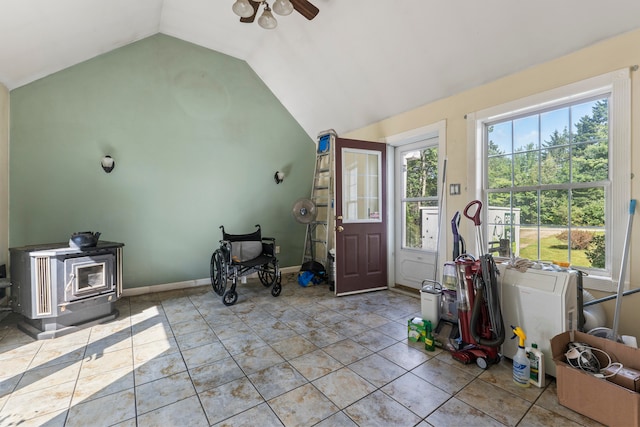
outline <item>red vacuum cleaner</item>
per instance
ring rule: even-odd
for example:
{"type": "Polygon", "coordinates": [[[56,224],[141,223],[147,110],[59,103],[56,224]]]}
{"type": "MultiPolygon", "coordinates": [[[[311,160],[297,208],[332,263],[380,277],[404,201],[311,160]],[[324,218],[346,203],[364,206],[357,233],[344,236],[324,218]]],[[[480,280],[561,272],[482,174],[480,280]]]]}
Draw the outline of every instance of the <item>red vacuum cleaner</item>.
{"type": "MultiPolygon", "coordinates": [[[[500,308],[497,278],[497,268],[491,254],[481,255],[478,260],[467,254],[462,254],[456,260],[456,266],[458,273],[457,291],[459,326],[462,341],[459,350],[452,352],[452,357],[461,362],[467,364],[474,362],[482,369],[487,369],[490,365],[498,363],[501,358],[499,350],[505,338],[504,325],[500,308]]],[[[476,227],[476,242],[478,250],[484,250],[481,228],[480,216],[482,204],[479,200],[474,200],[468,204],[464,210],[464,215],[473,221],[476,227]],[[473,214],[469,212],[473,207],[477,208],[473,214]]]]}

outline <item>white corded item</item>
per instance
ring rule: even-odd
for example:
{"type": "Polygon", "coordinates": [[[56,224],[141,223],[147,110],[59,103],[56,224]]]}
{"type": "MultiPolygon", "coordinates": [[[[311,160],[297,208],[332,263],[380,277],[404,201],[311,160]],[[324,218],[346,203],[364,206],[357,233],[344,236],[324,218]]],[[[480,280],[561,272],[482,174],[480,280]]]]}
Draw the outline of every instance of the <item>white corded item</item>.
{"type": "MultiPolygon", "coordinates": [[[[609,365],[609,367],[617,366],[617,369],[611,373],[607,375],[601,374],[603,373],[597,374],[596,373],[596,377],[601,378],[608,378],[612,377],[616,375],[623,369],[623,365],[618,362],[614,362],[609,365]]],[[[607,369],[606,367],[605,370],[607,369]]]]}
{"type": "Polygon", "coordinates": [[[576,342],[569,342],[569,350],[565,353],[565,357],[570,365],[583,371],[591,373],[596,377],[605,379],[615,376],[624,366],[618,362],[612,362],[611,358],[608,353],[600,349],[588,345],[584,343],[576,342]],[[607,357],[608,363],[606,367],[602,368],[599,361],[593,353],[594,350],[603,354],[607,357]],[[618,367],[612,372],[605,375],[603,372],[612,367],[618,367]]]}

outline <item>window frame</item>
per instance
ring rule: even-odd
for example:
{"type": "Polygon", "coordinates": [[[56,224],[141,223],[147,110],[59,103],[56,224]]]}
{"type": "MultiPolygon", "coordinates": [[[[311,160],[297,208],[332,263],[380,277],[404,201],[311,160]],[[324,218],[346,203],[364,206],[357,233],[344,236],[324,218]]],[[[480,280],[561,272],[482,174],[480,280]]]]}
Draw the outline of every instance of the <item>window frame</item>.
{"type": "MultiPolygon", "coordinates": [[[[616,291],[622,257],[626,230],[621,226],[613,227],[612,224],[624,224],[628,223],[629,205],[631,194],[631,87],[630,70],[625,68],[587,79],[482,110],[467,114],[468,154],[468,164],[469,176],[469,187],[477,199],[485,202],[487,198],[487,159],[485,135],[485,124],[524,115],[531,114],[562,105],[610,93],[609,118],[609,164],[610,200],[606,200],[605,217],[606,266],[604,270],[591,270],[584,278],[584,288],[612,292],[616,291]]],[[[486,236],[486,209],[481,213],[484,232],[486,236]]],[[[624,289],[629,289],[627,270],[624,289]]]]}

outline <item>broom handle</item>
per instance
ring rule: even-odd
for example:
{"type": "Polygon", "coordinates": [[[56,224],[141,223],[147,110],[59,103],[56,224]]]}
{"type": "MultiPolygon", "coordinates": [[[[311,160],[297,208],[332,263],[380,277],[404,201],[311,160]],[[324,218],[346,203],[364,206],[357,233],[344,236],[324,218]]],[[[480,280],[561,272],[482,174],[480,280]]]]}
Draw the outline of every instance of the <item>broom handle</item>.
{"type": "Polygon", "coordinates": [[[443,208],[444,193],[445,189],[446,177],[447,159],[445,156],[443,163],[442,179],[442,183],[439,203],[438,208],[438,224],[436,244],[435,263],[434,276],[433,280],[438,282],[439,260],[439,251],[440,247],[441,231],[443,208]]]}
{"type": "Polygon", "coordinates": [[[629,242],[631,234],[634,213],[635,213],[636,200],[631,198],[629,210],[629,216],[621,263],[620,273],[618,281],[618,292],[616,301],[616,305],[612,330],[613,340],[616,340],[619,323],[619,321],[624,283],[626,275],[626,267],[629,248],[629,242]]]}

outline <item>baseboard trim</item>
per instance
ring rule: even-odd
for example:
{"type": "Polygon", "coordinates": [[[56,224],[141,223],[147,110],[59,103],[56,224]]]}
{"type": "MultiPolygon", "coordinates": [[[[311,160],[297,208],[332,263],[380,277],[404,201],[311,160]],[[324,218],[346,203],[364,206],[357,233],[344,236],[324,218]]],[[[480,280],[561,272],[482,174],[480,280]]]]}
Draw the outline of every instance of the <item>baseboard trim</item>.
{"type": "Polygon", "coordinates": [[[417,298],[421,298],[420,291],[420,290],[406,286],[402,285],[395,284],[394,286],[390,287],[390,290],[405,295],[417,298]]]}
{"type": "Polygon", "coordinates": [[[211,284],[211,279],[209,278],[177,282],[132,288],[125,288],[122,293],[122,297],[130,297],[153,293],[184,289],[202,286],[211,284]]]}
{"type": "MultiPolygon", "coordinates": [[[[122,293],[122,297],[131,297],[153,293],[170,291],[190,288],[202,286],[211,285],[211,278],[198,279],[185,281],[162,284],[132,288],[125,288],[122,293]]],[[[281,274],[296,273],[300,270],[300,266],[292,266],[290,267],[286,267],[280,268],[281,274]]],[[[257,273],[252,274],[245,277],[253,278],[257,277],[257,273]]]]}

